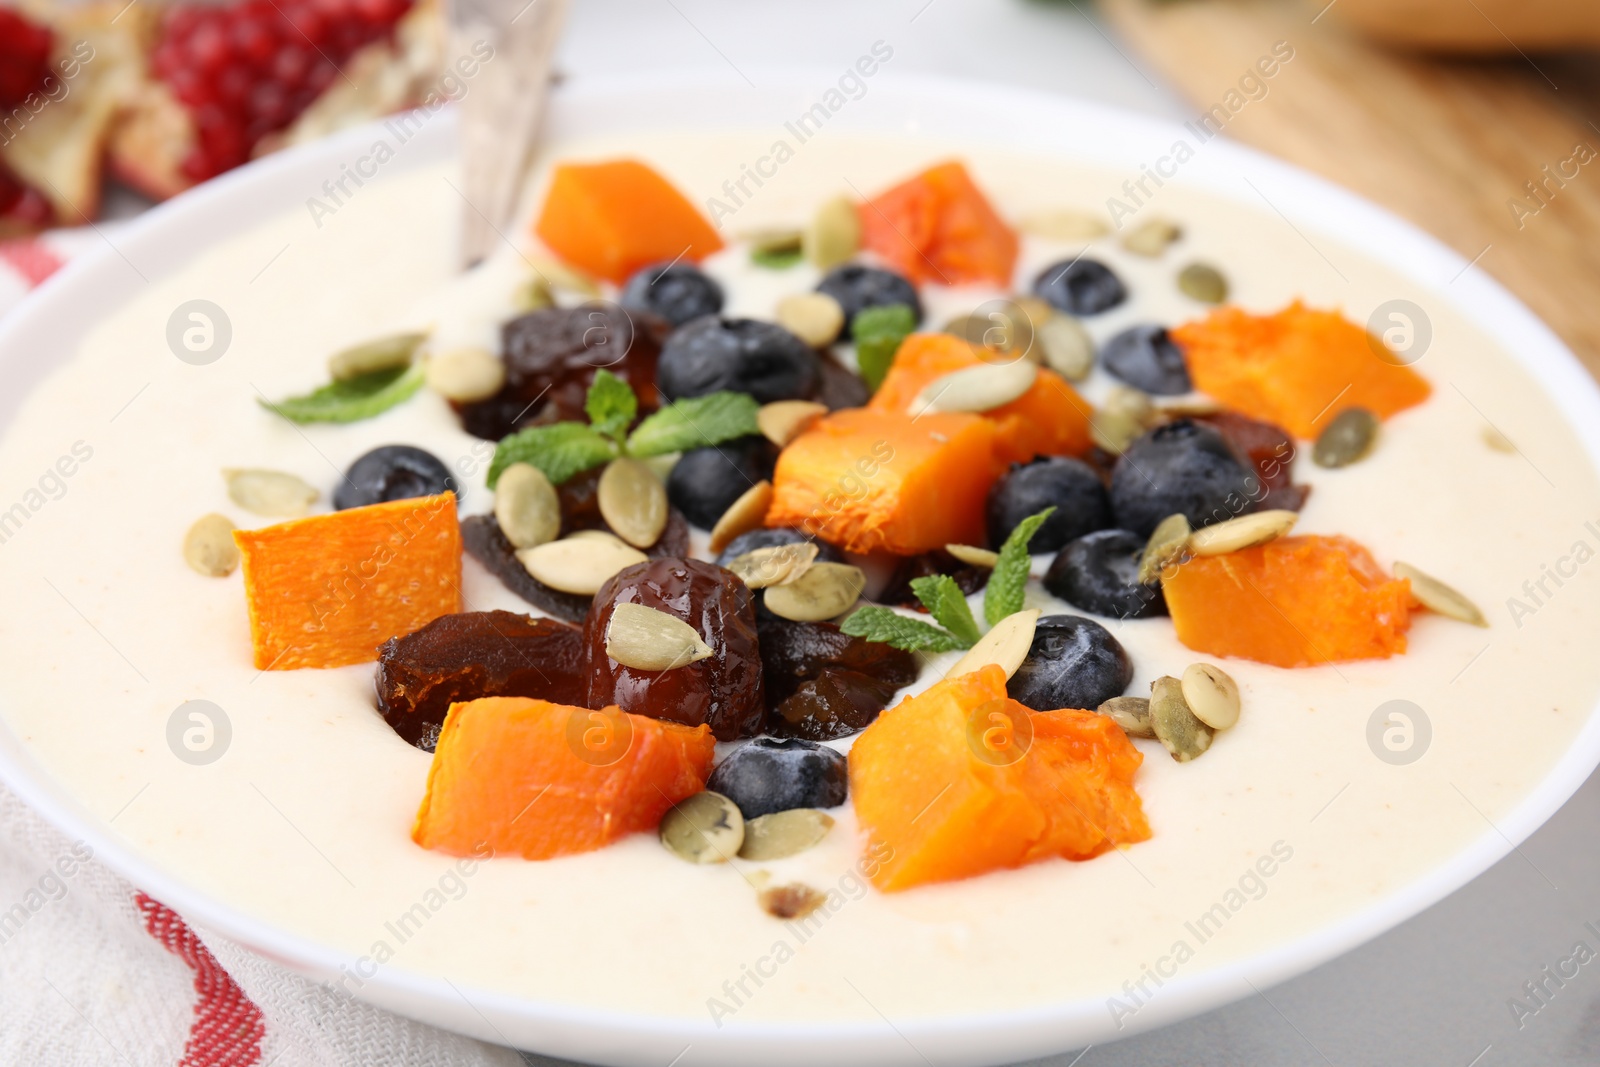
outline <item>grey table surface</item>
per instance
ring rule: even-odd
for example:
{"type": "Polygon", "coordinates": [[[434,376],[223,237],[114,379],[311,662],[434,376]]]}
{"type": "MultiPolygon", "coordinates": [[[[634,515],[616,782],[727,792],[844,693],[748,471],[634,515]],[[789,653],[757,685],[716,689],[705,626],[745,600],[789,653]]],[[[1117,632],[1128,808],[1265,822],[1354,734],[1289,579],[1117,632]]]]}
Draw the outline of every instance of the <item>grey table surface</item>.
{"type": "MultiPolygon", "coordinates": [[[[1600,851],[1594,847],[1600,781],[1597,774],[1541,830],[1481,877],[1420,915],[1331,963],[1253,997],[1169,1027],[1037,1062],[1042,1067],[1148,1067],[1249,1064],[1258,1067],[1434,1064],[1449,1067],[1600,1063],[1600,962],[1584,967],[1540,1002],[1529,1000],[1523,986],[1572,953],[1577,941],[1600,953],[1600,942],[1583,924],[1600,921],[1600,851]],[[1513,1014],[1512,998],[1539,1010],[1513,1014]]],[[[1096,100],[1163,117],[1192,119],[1181,100],[1099,21],[1087,0],[811,0],[801,5],[762,0],[581,0],[575,7],[557,64],[572,78],[609,71],[796,64],[845,68],[866,43],[882,38],[894,45],[896,69],[983,79],[1096,100]]],[[[537,1067],[563,1067],[560,1061],[524,1054],[537,1067]]]]}

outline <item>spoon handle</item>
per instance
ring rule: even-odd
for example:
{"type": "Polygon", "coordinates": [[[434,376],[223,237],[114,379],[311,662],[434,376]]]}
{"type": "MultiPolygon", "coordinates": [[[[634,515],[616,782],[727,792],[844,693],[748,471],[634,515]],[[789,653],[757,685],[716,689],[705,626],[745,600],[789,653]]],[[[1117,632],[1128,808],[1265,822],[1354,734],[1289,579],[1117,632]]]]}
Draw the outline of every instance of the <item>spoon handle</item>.
{"type": "Polygon", "coordinates": [[[508,228],[513,222],[542,121],[551,78],[554,51],[565,21],[570,0],[449,0],[452,55],[480,65],[460,102],[463,168],[461,250],[462,268],[469,268],[485,258],[499,242],[510,239],[508,228]]]}

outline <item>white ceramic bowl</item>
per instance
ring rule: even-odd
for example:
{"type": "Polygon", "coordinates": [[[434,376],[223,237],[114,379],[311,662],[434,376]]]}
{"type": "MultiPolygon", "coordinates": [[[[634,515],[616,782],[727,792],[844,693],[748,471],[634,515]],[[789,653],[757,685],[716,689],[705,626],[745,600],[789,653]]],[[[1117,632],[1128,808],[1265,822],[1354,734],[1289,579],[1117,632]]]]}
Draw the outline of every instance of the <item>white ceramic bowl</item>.
{"type": "MultiPolygon", "coordinates": [[[[1014,1013],[878,1024],[745,1025],[731,1027],[551,1006],[385,969],[361,987],[361,996],[382,1007],[483,1038],[584,1061],[658,1067],[693,1049],[684,1061],[699,1064],[813,1064],[827,1058],[859,1064],[923,1064],[926,1052],[948,1065],[1011,1063],[1174,1022],[1310,969],[1413,916],[1488,868],[1556,811],[1600,761],[1600,719],[1591,714],[1576,742],[1511,813],[1430,873],[1341,921],[1231,964],[1175,979],[1119,1035],[1100,996],[1014,1013]]],[[[206,248],[303,202],[351,151],[372,143],[372,130],[354,131],[253,164],[163,205],[118,231],[115,245],[77,260],[43,286],[0,326],[0,420],[8,420],[36,380],[72,355],[97,318],[206,248]]],[[[1225,197],[1269,204],[1298,229],[1335,236],[1449,302],[1524,364],[1580,438],[1591,462],[1600,464],[1600,392],[1561,342],[1513,296],[1443,245],[1378,208],[1326,182],[1234,144],[1214,140],[1175,179],[1225,197]]],[[[1136,173],[1188,130],[1086,103],[980,84],[885,74],[831,121],[836,128],[942,136],[1060,155],[1136,173]]],[[[554,133],[772,125],[809,107],[837,71],[752,70],[757,89],[734,77],[611,79],[565,86],[553,104],[554,133]]],[[[90,814],[36,766],[15,735],[0,729],[0,773],[12,789],[69,835],[87,840],[104,862],[190,919],[308,975],[326,979],[352,960],[332,949],[254,920],[135,855],[105,821],[90,814]]],[[[393,172],[446,158],[454,151],[454,120],[427,124],[393,172]]]]}

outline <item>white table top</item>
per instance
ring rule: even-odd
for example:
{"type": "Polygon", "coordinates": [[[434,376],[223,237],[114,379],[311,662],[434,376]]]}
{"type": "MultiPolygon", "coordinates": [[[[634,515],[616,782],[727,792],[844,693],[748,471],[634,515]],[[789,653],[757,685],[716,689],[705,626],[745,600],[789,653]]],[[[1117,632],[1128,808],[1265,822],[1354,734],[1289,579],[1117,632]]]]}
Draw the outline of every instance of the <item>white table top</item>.
{"type": "MultiPolygon", "coordinates": [[[[1149,1067],[1242,1064],[1264,1067],[1437,1064],[1452,1067],[1502,1067],[1513,1064],[1600,1063],[1600,956],[1538,1006],[1521,988],[1584,941],[1599,954],[1600,942],[1582,923],[1600,920],[1600,848],[1595,848],[1593,813],[1600,799],[1597,775],[1532,839],[1479,879],[1418,917],[1344,957],[1259,996],[1157,1031],[1038,1062],[1043,1067],[1149,1067]],[[1507,1001],[1514,996],[1541,1010],[1517,1023],[1507,1001]]],[[[1188,119],[1187,108],[1095,18],[1088,0],[811,0],[799,5],[763,0],[578,0],[560,56],[560,67],[571,77],[614,70],[795,64],[845,67],[872,41],[882,38],[894,46],[896,69],[985,79],[1092,99],[1163,117],[1188,119]]],[[[529,1064],[559,1067],[556,1061],[528,1055],[529,1064]]]]}

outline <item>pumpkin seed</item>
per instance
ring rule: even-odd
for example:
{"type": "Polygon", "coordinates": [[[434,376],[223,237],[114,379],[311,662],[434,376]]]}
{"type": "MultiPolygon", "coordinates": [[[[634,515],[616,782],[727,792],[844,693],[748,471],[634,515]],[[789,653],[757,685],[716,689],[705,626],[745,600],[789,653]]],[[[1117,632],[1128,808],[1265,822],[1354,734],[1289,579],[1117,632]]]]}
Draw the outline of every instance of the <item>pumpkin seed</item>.
{"type": "Polygon", "coordinates": [[[254,514],[269,517],[295,517],[304,515],[318,496],[317,490],[293,474],[263,469],[224,469],[222,473],[226,480],[228,495],[237,505],[254,514]]]}
{"type": "Polygon", "coordinates": [[[824,838],[835,824],[835,819],[818,809],[799,808],[776,812],[754,818],[746,822],[744,841],[739,853],[740,858],[755,861],[766,861],[786,858],[812,848],[824,838]]]}
{"type": "Polygon", "coordinates": [[[1241,703],[1238,687],[1233,678],[1216,666],[1204,663],[1195,663],[1186,668],[1181,677],[1181,690],[1185,703],[1196,718],[1214,730],[1228,729],[1236,723],[1240,715],[1241,703]]]}
{"type": "Polygon", "coordinates": [[[767,588],[764,594],[764,605],[775,615],[792,621],[813,622],[829,620],[841,615],[857,602],[865,586],[865,575],[860,568],[845,564],[825,562],[812,564],[802,575],[788,583],[767,588]]]}
{"type": "Polygon", "coordinates": [[[512,301],[514,309],[520,313],[527,313],[555,306],[555,299],[549,282],[543,276],[535,274],[522,283],[513,293],[512,301]]]}
{"type": "Polygon", "coordinates": [[[630,547],[613,533],[608,530],[595,528],[572,531],[567,536],[566,540],[573,540],[592,539],[602,541],[608,544],[624,547],[630,547]]]}
{"type": "Polygon", "coordinates": [[[1128,736],[1148,738],[1154,738],[1155,734],[1151,723],[1150,700],[1145,698],[1128,696],[1120,696],[1109,699],[1100,705],[1096,712],[1111,719],[1119,725],[1128,736]]]}
{"type": "Polygon", "coordinates": [[[1137,439],[1145,433],[1145,427],[1141,421],[1127,413],[1102,408],[1090,419],[1090,430],[1093,443],[1112,455],[1121,455],[1137,439]]]}
{"type": "Polygon", "coordinates": [[[1131,386],[1117,385],[1109,389],[1101,406],[1101,411],[1110,411],[1130,416],[1142,424],[1150,423],[1155,414],[1155,405],[1151,395],[1131,386]]]}
{"type": "Polygon", "coordinates": [[[946,323],[942,332],[959,337],[974,346],[985,348],[996,353],[1030,353],[1034,346],[1034,333],[1032,321],[1026,313],[1008,301],[987,304],[976,313],[960,316],[946,323]]]}
{"type": "Polygon", "coordinates": [[[1487,446],[1495,451],[1507,454],[1514,454],[1517,450],[1513,442],[1500,431],[1492,427],[1486,427],[1482,433],[1482,439],[1487,446]]]}
{"type": "Polygon", "coordinates": [[[1036,329],[1043,324],[1058,314],[1057,310],[1046,301],[1039,297],[1031,295],[1019,295],[1010,298],[1010,302],[1026,317],[1031,325],[1036,329]]]}
{"type": "Polygon", "coordinates": [[[969,565],[992,570],[998,564],[999,554],[994,551],[974,546],[959,544],[946,544],[945,550],[960,561],[969,565]]]}
{"type": "Polygon", "coordinates": [[[1121,243],[1124,250],[1136,255],[1153,258],[1161,255],[1168,247],[1182,236],[1182,230],[1177,224],[1165,219],[1152,219],[1136,227],[1125,235],[1121,243]]]}
{"type": "Polygon", "coordinates": [[[1169,516],[1158,524],[1148,541],[1140,560],[1138,579],[1141,583],[1150,584],[1160,580],[1167,567],[1180,561],[1184,556],[1192,531],[1186,516],[1180,513],[1169,516]]]}
{"type": "Polygon", "coordinates": [[[614,575],[626,568],[646,561],[648,557],[636,549],[620,542],[594,537],[570,537],[518,550],[516,556],[530,575],[543,584],[562,592],[592,596],[614,575]]]}
{"type": "Polygon", "coordinates": [[[1040,352],[1044,365],[1070,381],[1080,381],[1087,377],[1094,365],[1094,345],[1085,328],[1073,317],[1063,314],[1057,314],[1035,325],[1036,348],[1040,352]]]}
{"type": "Polygon", "coordinates": [[[427,385],[448,400],[463,402],[472,402],[485,399],[499,392],[505,381],[506,369],[500,358],[486,349],[474,346],[462,346],[448,349],[429,355],[425,368],[427,385]]]}
{"type": "Polygon", "coordinates": [[[499,478],[494,493],[494,514],[502,532],[514,549],[530,548],[553,540],[558,536],[561,523],[561,509],[558,493],[545,474],[538,468],[526,463],[514,463],[506,468],[499,478]]]}
{"type": "Polygon", "coordinates": [[[1031,214],[1020,220],[1019,227],[1023,232],[1047,239],[1063,241],[1091,241],[1111,232],[1111,226],[1099,215],[1091,212],[1062,209],[1031,214]]]}
{"type": "Polygon", "coordinates": [[[803,231],[797,228],[776,228],[756,231],[746,235],[745,239],[750,242],[752,256],[769,256],[798,255],[802,252],[803,231]]]}
{"type": "Polygon", "coordinates": [[[1008,679],[1020,668],[1032,645],[1038,619],[1042,613],[1039,609],[1024,609],[1002,619],[973,645],[945,674],[946,678],[959,677],[991,664],[1000,665],[1008,679]]]}
{"type": "Polygon", "coordinates": [[[1178,679],[1168,676],[1157,679],[1152,685],[1152,693],[1149,703],[1149,712],[1152,731],[1178,762],[1187,762],[1197,757],[1209,748],[1214,735],[1213,729],[1196,717],[1185,702],[1182,686],[1178,679]]]}
{"type": "Polygon", "coordinates": [[[1192,263],[1182,269],[1177,276],[1177,287],[1182,293],[1199,302],[1216,305],[1226,301],[1229,291],[1227,280],[1217,268],[1205,263],[1192,263]]]}
{"type": "Polygon", "coordinates": [[[1410,580],[1412,594],[1430,611],[1473,625],[1485,628],[1489,626],[1488,620],[1477,606],[1460,592],[1409,564],[1397,561],[1392,568],[1396,577],[1410,580]]]}
{"type": "Polygon", "coordinates": [[[1188,550],[1197,556],[1218,556],[1265,544],[1289,532],[1298,520],[1298,514],[1292,511],[1276,509],[1245,515],[1194,531],[1188,540],[1188,550]]]}
{"type": "Polygon", "coordinates": [[[827,412],[826,406],[816,402],[800,400],[782,400],[763,405],[757,412],[757,424],[763,436],[781,448],[785,447],[813,423],[827,412]]]}
{"type": "Polygon", "coordinates": [[[1313,446],[1312,459],[1316,465],[1326,468],[1341,468],[1357,462],[1365,457],[1375,445],[1380,426],[1378,418],[1369,410],[1359,407],[1351,407],[1342,411],[1319,434],[1313,446]]]}
{"type": "Polygon", "coordinates": [[[537,259],[530,261],[537,277],[541,278],[548,287],[568,290],[589,297],[598,297],[602,294],[599,285],[587,275],[559,261],[550,259],[537,259]]]}
{"type": "Polygon", "coordinates": [[[646,671],[663,671],[677,668],[711,657],[712,650],[693,627],[679,618],[654,608],[634,603],[620,603],[615,606],[606,630],[605,648],[608,656],[622,666],[646,671]]]}
{"type": "Polygon", "coordinates": [[[677,857],[691,863],[706,864],[725,862],[737,856],[744,840],[745,826],[742,815],[733,801],[719,793],[704,790],[681,801],[668,810],[658,826],[661,843],[677,857]]]}
{"type": "Polygon", "coordinates": [[[716,522],[710,534],[710,550],[717,554],[732,540],[742,534],[761,527],[772,502],[773,490],[770,481],[762,480],[743,493],[716,522]]]}
{"type": "Polygon", "coordinates": [[[384,337],[346,348],[328,358],[329,375],[336,381],[342,381],[382,371],[404,367],[410,364],[418,347],[427,339],[427,333],[409,332],[384,337]]]}
{"type": "Polygon", "coordinates": [[[952,372],[936,379],[926,385],[911,406],[910,413],[913,417],[930,412],[986,412],[1013,402],[1029,391],[1037,379],[1038,366],[1025,358],[1006,363],[984,363],[952,372]]]}
{"type": "Polygon", "coordinates": [[[758,894],[758,902],[764,911],[776,918],[787,920],[801,919],[811,914],[826,903],[828,898],[826,893],[800,883],[791,883],[784,885],[762,889],[758,894]]]}
{"type": "Polygon", "coordinates": [[[788,296],[779,301],[776,311],[777,322],[812,348],[820,349],[832,344],[839,336],[844,325],[844,311],[836,299],[824,293],[801,293],[788,296]]]}
{"type": "Polygon", "coordinates": [[[858,249],[861,237],[859,221],[853,200],[846,196],[839,196],[825,203],[819,208],[802,236],[802,250],[807,260],[820,269],[827,270],[850,259],[858,249]]]}
{"type": "Polygon", "coordinates": [[[636,459],[621,457],[610,462],[601,475],[596,490],[597,505],[602,517],[610,528],[625,542],[637,548],[648,548],[659,539],[668,521],[669,507],[665,486],[652,469],[636,459]]]}
{"type": "Polygon", "coordinates": [[[225,516],[212,512],[195,521],[186,533],[183,544],[183,555],[187,564],[198,573],[210,577],[224,577],[232,573],[240,562],[240,553],[233,536],[235,525],[225,516]]]}
{"type": "Polygon", "coordinates": [[[797,580],[812,566],[818,554],[818,546],[810,541],[759,548],[739,556],[729,562],[727,569],[736,575],[751,589],[765,588],[797,580]]]}

